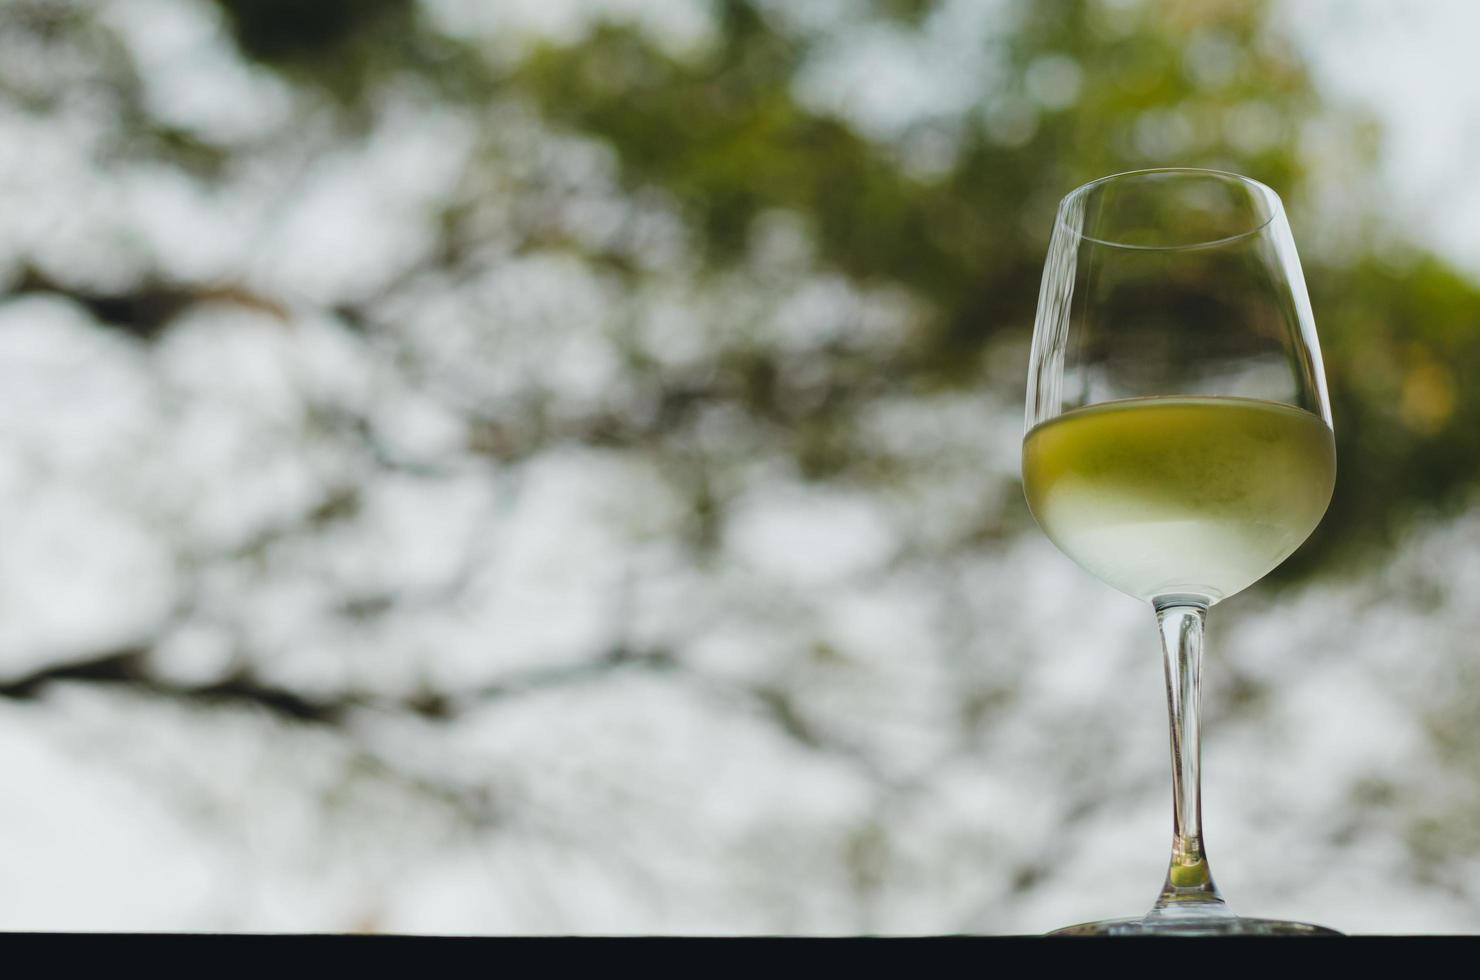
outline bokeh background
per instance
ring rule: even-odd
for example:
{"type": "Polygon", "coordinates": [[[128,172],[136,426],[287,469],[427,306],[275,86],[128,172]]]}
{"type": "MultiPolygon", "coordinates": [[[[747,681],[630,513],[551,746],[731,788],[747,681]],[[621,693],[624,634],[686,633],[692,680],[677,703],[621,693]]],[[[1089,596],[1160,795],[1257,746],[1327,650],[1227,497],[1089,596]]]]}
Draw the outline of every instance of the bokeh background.
{"type": "Polygon", "coordinates": [[[1480,403],[1480,83],[1472,47],[1480,16],[1469,3],[787,0],[10,0],[0,12],[0,929],[663,933],[1027,932],[1147,908],[1163,878],[1171,815],[1161,668],[1151,616],[1060,557],[1030,524],[1017,477],[1028,334],[1054,205],[1080,181],[1141,166],[1202,165],[1252,174],[1283,194],[1303,254],[1333,391],[1342,476],[1324,527],[1278,575],[1214,611],[1208,672],[1205,819],[1215,875],[1237,910],[1378,932],[1480,931],[1480,403]]]}

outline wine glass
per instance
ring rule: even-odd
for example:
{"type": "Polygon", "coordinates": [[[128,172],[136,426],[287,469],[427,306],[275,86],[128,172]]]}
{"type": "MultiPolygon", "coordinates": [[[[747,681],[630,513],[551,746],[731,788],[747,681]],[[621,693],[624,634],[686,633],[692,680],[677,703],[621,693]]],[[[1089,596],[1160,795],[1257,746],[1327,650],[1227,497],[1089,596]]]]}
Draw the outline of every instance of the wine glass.
{"type": "Polygon", "coordinates": [[[1205,615],[1209,607],[1256,582],[1286,559],[1317,526],[1329,503],[1337,470],[1330,408],[1315,325],[1294,242],[1279,196],[1264,184],[1235,174],[1195,169],[1154,169],[1103,177],[1069,193],[1059,205],[1042,281],[1028,379],[1022,471],[1026,496],[1038,524],[1059,549],[1100,580],[1153,606],[1164,648],[1173,770],[1173,844],[1167,879],[1152,909],[1144,917],[1088,923],[1059,931],[1071,935],[1330,935],[1332,930],[1305,924],[1234,916],[1214,885],[1204,848],[1200,813],[1199,684],[1205,615]]]}

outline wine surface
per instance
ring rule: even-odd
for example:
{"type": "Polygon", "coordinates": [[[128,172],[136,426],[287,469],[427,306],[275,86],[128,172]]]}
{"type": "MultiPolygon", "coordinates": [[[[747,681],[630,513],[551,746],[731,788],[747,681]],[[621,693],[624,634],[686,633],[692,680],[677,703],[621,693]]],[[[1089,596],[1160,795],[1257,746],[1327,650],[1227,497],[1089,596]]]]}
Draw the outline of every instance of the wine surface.
{"type": "Polygon", "coordinates": [[[1055,545],[1090,573],[1125,593],[1147,600],[1169,595],[1196,595],[1214,603],[1253,584],[1287,558],[1317,526],[1329,503],[1336,472],[1334,437],[1322,418],[1293,406],[1249,399],[1187,397],[1130,399],[1073,410],[1032,428],[1023,444],[1023,483],[1032,514],[1055,545]]]}

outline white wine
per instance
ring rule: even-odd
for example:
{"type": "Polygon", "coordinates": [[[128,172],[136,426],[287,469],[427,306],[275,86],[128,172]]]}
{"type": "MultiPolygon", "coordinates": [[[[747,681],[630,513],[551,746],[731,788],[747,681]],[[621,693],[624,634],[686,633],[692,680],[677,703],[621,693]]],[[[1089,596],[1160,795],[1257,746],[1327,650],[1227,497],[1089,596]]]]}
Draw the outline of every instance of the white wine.
{"type": "Polygon", "coordinates": [[[1068,412],[1032,428],[1023,441],[1023,476],[1026,495],[1035,518],[1057,547],[1096,577],[1133,596],[1148,600],[1167,595],[1193,595],[1215,602],[1254,584],[1292,553],[1321,521],[1334,487],[1336,464],[1333,432],[1320,417],[1293,406],[1242,398],[1181,397],[1118,400],[1068,412]]]}

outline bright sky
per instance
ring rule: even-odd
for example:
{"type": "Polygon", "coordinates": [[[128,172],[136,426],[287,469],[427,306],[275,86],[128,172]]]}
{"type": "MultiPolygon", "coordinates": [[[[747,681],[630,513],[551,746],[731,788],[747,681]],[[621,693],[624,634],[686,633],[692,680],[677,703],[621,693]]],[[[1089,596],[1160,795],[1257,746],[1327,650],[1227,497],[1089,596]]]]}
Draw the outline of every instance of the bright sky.
{"type": "Polygon", "coordinates": [[[1429,0],[1423,3],[1402,3],[1397,0],[1286,0],[1281,11],[1309,57],[1323,91],[1337,100],[1365,106],[1374,111],[1384,127],[1383,174],[1392,191],[1399,221],[1420,241],[1443,252],[1476,275],[1480,275],[1480,81],[1474,40],[1480,35],[1480,5],[1468,0],[1429,0]]]}

